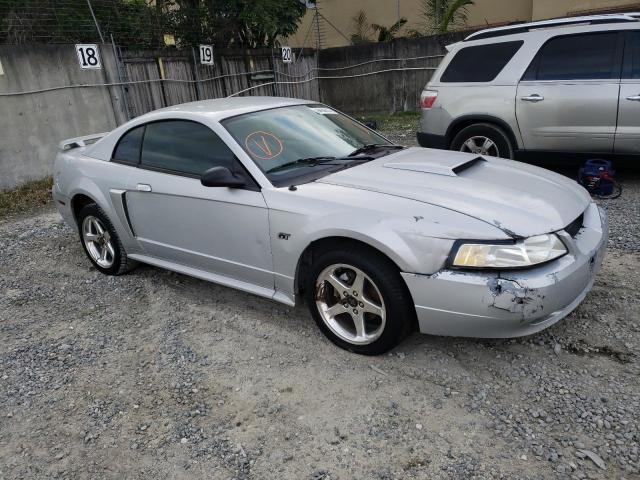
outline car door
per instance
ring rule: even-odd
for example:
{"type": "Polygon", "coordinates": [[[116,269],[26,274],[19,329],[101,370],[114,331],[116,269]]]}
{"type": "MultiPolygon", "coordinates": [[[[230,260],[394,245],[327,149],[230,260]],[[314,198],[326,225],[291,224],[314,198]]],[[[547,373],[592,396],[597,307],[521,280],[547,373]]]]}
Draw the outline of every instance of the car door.
{"type": "Polygon", "coordinates": [[[208,127],[199,123],[183,120],[167,120],[146,124],[139,165],[133,189],[127,193],[128,214],[135,235],[149,256],[268,288],[273,288],[273,274],[267,206],[259,189],[225,143],[208,127]],[[200,177],[203,172],[215,166],[224,166],[247,177],[247,186],[242,188],[206,187],[201,184],[200,177]]]}
{"type": "Polygon", "coordinates": [[[623,33],[608,31],[553,37],[542,46],[518,86],[516,98],[516,116],[526,150],[611,153],[613,149],[617,118],[618,96],[623,45],[623,33]]]}
{"type": "Polygon", "coordinates": [[[621,154],[640,154],[640,31],[628,31],[626,39],[623,72],[620,88],[618,121],[615,140],[614,152],[621,154]]]}

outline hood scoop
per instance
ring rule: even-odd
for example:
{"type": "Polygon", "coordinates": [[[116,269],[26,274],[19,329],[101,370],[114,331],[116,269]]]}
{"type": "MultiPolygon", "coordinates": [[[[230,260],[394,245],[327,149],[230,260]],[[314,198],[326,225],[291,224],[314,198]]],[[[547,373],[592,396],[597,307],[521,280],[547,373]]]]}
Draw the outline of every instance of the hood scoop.
{"type": "Polygon", "coordinates": [[[428,160],[416,161],[403,161],[400,159],[383,164],[385,168],[389,168],[424,173],[448,176],[453,177],[457,176],[461,173],[473,167],[486,162],[485,158],[478,157],[467,159],[454,156],[447,158],[442,158],[432,161],[428,160]]]}

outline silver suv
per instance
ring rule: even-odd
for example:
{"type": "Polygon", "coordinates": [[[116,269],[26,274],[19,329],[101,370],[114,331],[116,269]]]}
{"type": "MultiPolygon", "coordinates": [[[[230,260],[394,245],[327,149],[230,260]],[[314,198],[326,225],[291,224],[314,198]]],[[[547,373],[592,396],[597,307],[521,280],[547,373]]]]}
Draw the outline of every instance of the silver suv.
{"type": "Polygon", "coordinates": [[[448,53],[421,94],[422,118],[417,136],[420,146],[456,150],[509,158],[525,159],[529,156],[539,158],[541,153],[558,152],[565,158],[570,154],[607,156],[640,154],[640,13],[570,18],[516,25],[479,31],[469,36],[463,41],[447,47],[448,53]]]}

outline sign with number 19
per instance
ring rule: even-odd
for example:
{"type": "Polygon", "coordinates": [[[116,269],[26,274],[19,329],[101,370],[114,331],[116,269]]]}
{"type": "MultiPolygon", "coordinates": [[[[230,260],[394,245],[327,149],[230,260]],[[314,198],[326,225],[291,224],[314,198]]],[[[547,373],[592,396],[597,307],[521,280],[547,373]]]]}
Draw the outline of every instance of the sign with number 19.
{"type": "Polygon", "coordinates": [[[213,49],[211,45],[200,45],[200,58],[201,64],[209,65],[213,65],[214,63],[213,49]]]}

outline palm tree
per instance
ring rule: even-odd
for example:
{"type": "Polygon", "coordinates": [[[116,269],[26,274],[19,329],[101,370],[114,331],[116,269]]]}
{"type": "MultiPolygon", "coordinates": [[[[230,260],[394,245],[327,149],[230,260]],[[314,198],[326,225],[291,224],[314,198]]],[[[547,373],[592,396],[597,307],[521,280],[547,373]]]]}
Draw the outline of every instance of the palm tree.
{"type": "Polygon", "coordinates": [[[466,25],[467,19],[467,11],[468,7],[475,4],[473,0],[423,0],[421,17],[423,18],[425,26],[425,33],[430,34],[448,32],[451,26],[460,27],[466,25]]]}
{"type": "Polygon", "coordinates": [[[403,25],[407,23],[407,19],[403,17],[396,22],[392,25],[388,27],[377,24],[372,24],[371,26],[374,31],[378,32],[378,42],[387,42],[393,40],[403,25]]]}
{"type": "Polygon", "coordinates": [[[364,10],[359,10],[356,14],[352,19],[352,21],[354,32],[350,36],[351,42],[353,45],[357,45],[371,42],[370,36],[371,32],[371,27],[368,21],[367,15],[364,10]]]}

